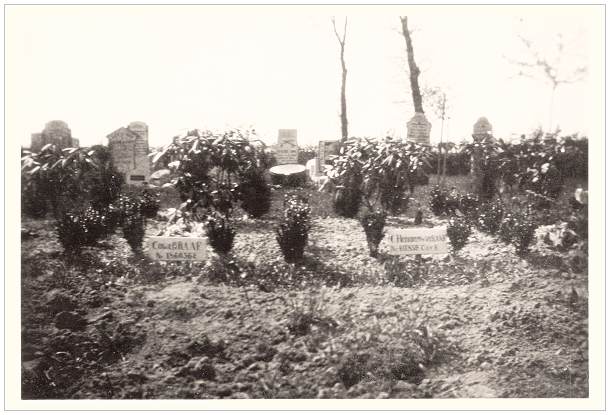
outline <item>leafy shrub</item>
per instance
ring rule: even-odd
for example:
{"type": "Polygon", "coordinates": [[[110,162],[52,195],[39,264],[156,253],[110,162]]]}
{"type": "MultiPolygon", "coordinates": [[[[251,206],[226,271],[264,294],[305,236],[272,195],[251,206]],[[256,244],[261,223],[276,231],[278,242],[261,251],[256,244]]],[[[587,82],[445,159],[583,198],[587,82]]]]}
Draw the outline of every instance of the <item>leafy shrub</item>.
{"type": "Polygon", "coordinates": [[[309,291],[295,297],[286,297],[282,299],[289,309],[288,318],[288,328],[289,332],[297,336],[301,336],[309,334],[313,325],[322,329],[331,330],[337,327],[337,323],[327,312],[327,306],[325,296],[328,289],[322,288],[309,291]]]}
{"type": "Polygon", "coordinates": [[[361,202],[365,201],[369,208],[375,209],[379,206],[385,211],[396,214],[404,209],[408,200],[407,191],[412,193],[416,185],[420,184],[421,177],[426,175],[423,171],[423,166],[427,161],[429,154],[428,148],[411,142],[403,142],[387,138],[385,139],[352,139],[346,142],[340,150],[340,154],[332,159],[333,166],[328,173],[331,183],[336,186],[335,205],[336,212],[340,215],[347,217],[355,217],[361,202]]]}
{"type": "Polygon", "coordinates": [[[514,215],[508,212],[503,219],[500,226],[498,234],[501,241],[509,245],[512,241],[514,230],[516,223],[516,219],[514,215]]]}
{"type": "Polygon", "coordinates": [[[504,211],[500,201],[496,200],[497,201],[487,202],[481,205],[478,210],[477,227],[482,231],[494,235],[498,230],[501,224],[504,211]]]}
{"type": "Polygon", "coordinates": [[[451,191],[439,188],[441,187],[437,185],[430,190],[430,209],[437,217],[444,214],[453,215],[459,206],[460,197],[454,187],[451,191]]]}
{"type": "Polygon", "coordinates": [[[146,218],[155,218],[160,208],[160,201],[157,194],[156,195],[148,189],[144,189],[140,201],[140,213],[146,218]]]}
{"type": "Polygon", "coordinates": [[[466,244],[469,236],[471,235],[472,231],[470,224],[462,218],[456,217],[455,216],[451,218],[450,217],[447,229],[447,234],[449,238],[454,252],[461,250],[466,244]]]}
{"type": "Polygon", "coordinates": [[[515,218],[515,222],[513,226],[513,232],[512,243],[515,248],[518,255],[521,256],[525,255],[528,251],[531,244],[535,237],[535,232],[538,226],[536,222],[532,219],[530,215],[520,215],[515,218]]]}
{"type": "Polygon", "coordinates": [[[263,143],[259,140],[250,138],[255,132],[245,132],[238,130],[230,130],[219,134],[211,131],[192,130],[182,137],[176,137],[171,144],[167,145],[153,157],[153,164],[163,159],[176,178],[171,181],[180,194],[181,200],[188,203],[184,208],[195,213],[206,213],[211,210],[229,216],[238,197],[241,180],[248,178],[253,172],[264,171],[272,163],[272,159],[266,151],[263,143]]]}
{"type": "Polygon", "coordinates": [[[28,182],[22,178],[21,199],[21,208],[23,213],[28,216],[34,218],[42,218],[46,216],[49,209],[43,192],[38,189],[38,184],[33,181],[28,182]]]}
{"type": "Polygon", "coordinates": [[[468,193],[459,197],[458,210],[466,216],[471,217],[476,214],[477,211],[480,204],[478,197],[476,195],[468,193]]]}
{"type": "Polygon", "coordinates": [[[310,207],[306,202],[294,195],[288,195],[284,201],[284,207],[283,216],[276,230],[276,238],[284,257],[285,261],[289,263],[295,263],[302,259],[305,247],[307,243],[309,231],[311,227],[310,214],[310,207]]]}
{"type": "Polygon", "coordinates": [[[98,210],[103,210],[118,199],[125,181],[123,175],[114,167],[110,151],[107,146],[97,145],[90,148],[89,153],[97,167],[96,169],[90,170],[82,176],[81,180],[84,188],[88,189],[89,198],[93,207],[98,210]]]}
{"type": "Polygon", "coordinates": [[[361,191],[357,188],[343,188],[343,187],[336,190],[333,201],[334,212],[343,217],[350,218],[355,218],[361,206],[361,191]]]}
{"type": "Polygon", "coordinates": [[[209,215],[206,222],[206,232],[210,242],[210,244],[219,255],[225,255],[229,253],[233,246],[234,239],[236,232],[228,217],[223,216],[214,212],[213,214],[209,215]]]}
{"type": "Polygon", "coordinates": [[[67,212],[58,220],[56,228],[59,240],[66,253],[79,252],[82,247],[93,245],[99,240],[108,234],[109,230],[107,225],[106,218],[102,214],[91,207],[89,207],[83,210],[67,212]]]}
{"type": "Polygon", "coordinates": [[[123,217],[122,224],[123,235],[132,250],[136,254],[140,254],[142,251],[142,247],[145,231],[145,218],[141,213],[137,212],[123,217]]]}
{"type": "Polygon", "coordinates": [[[271,190],[268,185],[262,172],[252,172],[245,176],[240,183],[238,191],[241,202],[241,206],[251,217],[258,218],[269,212],[271,205],[271,190]]]}
{"type": "Polygon", "coordinates": [[[378,257],[379,245],[384,236],[384,229],[387,215],[382,211],[368,211],[361,219],[361,224],[365,232],[370,256],[374,258],[378,257]]]}

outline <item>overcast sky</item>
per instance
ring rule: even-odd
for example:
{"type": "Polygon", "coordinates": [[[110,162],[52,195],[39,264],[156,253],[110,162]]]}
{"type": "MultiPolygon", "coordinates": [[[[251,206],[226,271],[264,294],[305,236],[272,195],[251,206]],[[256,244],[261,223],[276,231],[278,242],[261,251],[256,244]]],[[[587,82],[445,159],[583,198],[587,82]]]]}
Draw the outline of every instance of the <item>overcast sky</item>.
{"type": "MultiPolygon", "coordinates": [[[[255,128],[270,145],[276,142],[278,128],[297,128],[299,145],[340,137],[339,107],[340,67],[337,41],[333,33],[330,17],[335,15],[341,29],[344,16],[348,15],[346,54],[349,134],[353,136],[406,135],[406,122],[413,114],[406,64],[405,42],[400,33],[399,15],[407,15],[414,30],[413,41],[422,86],[443,88],[448,95],[450,119],[445,127],[445,138],[456,140],[469,137],[477,117],[487,116],[498,138],[549,127],[550,86],[541,79],[515,77],[518,69],[507,60],[528,58],[516,34],[520,33],[532,40],[543,55],[552,52],[557,34],[562,33],[566,46],[562,56],[562,71],[588,63],[590,75],[580,82],[559,87],[555,96],[554,125],[559,125],[565,133],[588,133],[587,113],[592,91],[601,87],[590,62],[599,63],[601,56],[599,7],[565,6],[424,6],[331,8],[260,6],[253,7],[171,6],[6,6],[6,137],[28,146],[31,133],[41,131],[48,120],[64,119],[83,146],[104,142],[106,135],[136,119],[149,124],[151,146],[164,144],[187,129],[255,128]]],[[[429,110],[433,142],[440,138],[440,123],[429,110]]]]}

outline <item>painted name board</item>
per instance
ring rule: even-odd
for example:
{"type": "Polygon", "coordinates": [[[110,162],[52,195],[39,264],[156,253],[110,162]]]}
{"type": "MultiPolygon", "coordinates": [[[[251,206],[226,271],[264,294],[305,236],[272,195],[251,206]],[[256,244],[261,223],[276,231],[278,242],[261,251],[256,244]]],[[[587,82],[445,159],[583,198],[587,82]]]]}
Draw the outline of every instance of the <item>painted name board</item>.
{"type": "Polygon", "coordinates": [[[209,255],[207,238],[195,237],[149,237],[146,242],[148,255],[151,259],[161,261],[202,261],[207,260],[209,255]]]}
{"type": "Polygon", "coordinates": [[[387,244],[391,255],[421,255],[444,254],[448,252],[446,227],[438,227],[436,228],[423,228],[389,229],[386,234],[384,240],[387,244]]]}

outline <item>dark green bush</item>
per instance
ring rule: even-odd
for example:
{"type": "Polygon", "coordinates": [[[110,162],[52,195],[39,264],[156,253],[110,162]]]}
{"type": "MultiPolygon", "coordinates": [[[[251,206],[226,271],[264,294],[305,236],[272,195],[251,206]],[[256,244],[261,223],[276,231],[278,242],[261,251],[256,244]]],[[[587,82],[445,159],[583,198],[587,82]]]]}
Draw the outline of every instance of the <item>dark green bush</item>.
{"type": "Polygon", "coordinates": [[[503,216],[504,210],[500,201],[494,201],[482,203],[478,210],[478,215],[476,223],[479,230],[494,235],[500,227],[503,216]]]}
{"type": "Polygon", "coordinates": [[[507,244],[509,244],[512,242],[513,234],[516,223],[516,219],[514,215],[508,212],[503,219],[500,226],[499,230],[498,235],[501,241],[507,244]]]}
{"type": "Polygon", "coordinates": [[[476,214],[478,208],[480,204],[478,197],[475,195],[470,193],[466,193],[468,194],[462,195],[459,199],[458,206],[458,210],[466,216],[471,217],[476,214]]]}
{"type": "Polygon", "coordinates": [[[379,245],[385,235],[384,230],[386,219],[386,214],[382,211],[370,211],[363,215],[360,222],[365,232],[370,256],[374,258],[378,257],[379,245]]]}
{"type": "Polygon", "coordinates": [[[355,187],[340,187],[336,189],[333,201],[333,207],[335,212],[340,216],[348,218],[355,218],[360,208],[362,200],[361,191],[355,187]]]}
{"type": "Polygon", "coordinates": [[[254,218],[258,218],[269,212],[271,205],[271,190],[266,181],[262,172],[253,172],[243,177],[238,190],[238,196],[241,201],[241,206],[244,211],[254,218]]]}
{"type": "Polygon", "coordinates": [[[110,233],[105,216],[91,207],[77,211],[73,211],[67,212],[59,218],[56,227],[58,238],[62,246],[67,253],[72,253],[79,252],[82,247],[94,245],[98,241],[110,233]]]}
{"type": "Polygon", "coordinates": [[[465,219],[453,216],[455,217],[450,218],[447,229],[447,234],[454,252],[461,250],[467,243],[468,239],[472,232],[471,226],[465,219]]]}
{"type": "Polygon", "coordinates": [[[459,196],[453,188],[451,192],[445,189],[442,189],[437,185],[430,190],[430,208],[434,215],[439,216],[444,214],[453,215],[459,206],[459,196]]]}
{"type": "Polygon", "coordinates": [[[211,245],[217,254],[224,255],[229,253],[233,246],[234,239],[236,232],[228,217],[215,213],[209,215],[206,222],[206,231],[211,245]]]}
{"type": "Polygon", "coordinates": [[[523,256],[529,251],[529,247],[535,237],[535,232],[538,226],[536,222],[532,219],[530,215],[526,215],[520,214],[515,218],[515,222],[513,226],[512,239],[512,243],[515,248],[518,255],[523,256]]]}
{"type": "Polygon", "coordinates": [[[47,202],[44,193],[40,191],[38,187],[39,185],[33,181],[28,182],[22,178],[21,199],[21,210],[26,215],[33,218],[44,218],[47,214],[49,210],[47,202]]]}
{"type": "Polygon", "coordinates": [[[140,211],[144,217],[149,218],[155,218],[160,208],[160,201],[158,196],[148,189],[144,189],[140,201],[140,211]]]}
{"type": "Polygon", "coordinates": [[[132,250],[136,254],[140,254],[142,251],[142,247],[145,231],[145,218],[141,213],[137,212],[137,213],[123,217],[122,224],[123,235],[132,250]]]}
{"type": "Polygon", "coordinates": [[[307,243],[309,231],[311,227],[310,214],[310,207],[305,201],[294,195],[288,195],[284,201],[284,207],[283,216],[276,230],[276,238],[286,262],[293,263],[300,261],[303,257],[304,250],[307,243]]]}

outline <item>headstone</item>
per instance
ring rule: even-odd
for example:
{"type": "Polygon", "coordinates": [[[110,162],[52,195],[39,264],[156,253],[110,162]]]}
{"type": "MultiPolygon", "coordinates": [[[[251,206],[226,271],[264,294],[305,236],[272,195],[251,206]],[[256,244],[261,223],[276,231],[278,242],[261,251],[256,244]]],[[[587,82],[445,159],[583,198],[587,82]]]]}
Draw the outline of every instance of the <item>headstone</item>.
{"type": "Polygon", "coordinates": [[[146,242],[148,255],[151,259],[161,261],[202,261],[207,260],[209,255],[208,242],[207,238],[195,237],[149,237],[146,242]]]}
{"type": "Polygon", "coordinates": [[[107,136],[110,151],[113,163],[117,170],[125,175],[126,184],[142,184],[148,180],[151,173],[151,161],[148,155],[149,151],[148,142],[148,127],[145,123],[139,122],[132,122],[126,127],[122,127],[107,136]]]}
{"type": "Polygon", "coordinates": [[[320,170],[320,163],[318,158],[317,157],[307,161],[306,164],[307,171],[310,179],[313,180],[317,177],[320,170]]]}
{"type": "Polygon", "coordinates": [[[424,114],[417,112],[411,119],[407,124],[407,139],[412,140],[418,143],[423,144],[430,144],[430,138],[431,124],[426,118],[424,114]]]}
{"type": "Polygon", "coordinates": [[[480,117],[473,126],[473,137],[478,138],[484,138],[492,135],[492,126],[486,117],[480,117]]]}
{"type": "Polygon", "coordinates": [[[287,143],[291,143],[295,145],[297,145],[297,130],[295,129],[279,129],[278,132],[278,144],[287,143]]]}
{"type": "Polygon", "coordinates": [[[78,147],[78,140],[72,137],[70,127],[69,129],[68,124],[60,120],[55,120],[46,123],[45,127],[41,133],[33,133],[31,136],[31,141],[30,150],[34,152],[39,152],[46,144],[54,144],[60,148],[78,147]]]}
{"type": "Polygon", "coordinates": [[[298,154],[297,133],[297,129],[280,129],[278,132],[278,142],[274,149],[275,151],[275,156],[278,164],[294,164],[298,162],[298,154]]]}
{"type": "Polygon", "coordinates": [[[446,227],[437,227],[435,228],[422,228],[388,229],[387,233],[384,239],[388,245],[390,255],[420,255],[443,254],[448,252],[446,227]]]}
{"type": "Polygon", "coordinates": [[[324,171],[324,167],[330,160],[330,155],[339,155],[340,143],[338,140],[324,140],[319,142],[318,150],[319,168],[318,172],[323,173],[324,171]]]}

